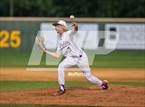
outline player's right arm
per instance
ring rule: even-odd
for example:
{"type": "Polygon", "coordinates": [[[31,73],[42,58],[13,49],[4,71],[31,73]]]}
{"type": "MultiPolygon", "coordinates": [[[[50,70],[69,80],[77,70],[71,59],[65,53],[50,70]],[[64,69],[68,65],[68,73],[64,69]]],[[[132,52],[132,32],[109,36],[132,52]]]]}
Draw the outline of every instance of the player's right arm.
{"type": "Polygon", "coordinates": [[[69,32],[68,30],[68,35],[72,38],[73,38],[74,34],[75,36],[78,30],[78,24],[77,23],[73,23],[72,26],[71,30],[69,32]]]}
{"type": "Polygon", "coordinates": [[[78,31],[78,24],[77,23],[73,23],[72,26],[72,32],[75,33],[78,31]]]}

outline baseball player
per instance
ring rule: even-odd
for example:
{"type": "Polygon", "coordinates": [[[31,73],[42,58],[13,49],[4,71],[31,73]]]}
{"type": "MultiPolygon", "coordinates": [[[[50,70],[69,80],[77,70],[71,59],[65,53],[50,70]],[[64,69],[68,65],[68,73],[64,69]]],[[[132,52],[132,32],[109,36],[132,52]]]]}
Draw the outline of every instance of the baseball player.
{"type": "Polygon", "coordinates": [[[108,89],[108,83],[104,81],[103,81],[96,77],[91,74],[88,62],[88,58],[85,52],[78,46],[77,45],[74,40],[76,33],[78,30],[78,25],[75,23],[72,24],[72,29],[70,30],[69,31],[66,22],[63,20],[61,20],[53,24],[58,35],[59,39],[57,50],[56,52],[46,51],[45,52],[50,55],[56,58],[60,57],[60,55],[62,55],[66,58],[59,64],[58,69],[58,77],[59,87],[59,91],[58,91],[53,95],[60,95],[64,94],[66,90],[65,89],[64,71],[64,69],[70,67],[74,65],[77,65],[81,70],[84,74],[87,80],[88,80],[93,83],[98,85],[103,89],[108,89]]]}

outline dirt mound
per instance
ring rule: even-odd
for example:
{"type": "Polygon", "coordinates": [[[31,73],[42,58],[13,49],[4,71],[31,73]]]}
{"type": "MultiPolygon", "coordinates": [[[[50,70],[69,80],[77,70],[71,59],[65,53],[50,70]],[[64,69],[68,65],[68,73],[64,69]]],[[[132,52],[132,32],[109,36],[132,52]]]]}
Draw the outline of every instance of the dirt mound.
{"type": "Polygon", "coordinates": [[[66,94],[65,94],[61,96],[52,96],[52,94],[57,90],[55,89],[46,89],[28,90],[23,91],[7,92],[0,92],[0,104],[49,104],[68,105],[85,105],[104,106],[145,106],[145,100],[144,102],[145,96],[145,89],[144,87],[140,87],[122,86],[111,86],[109,90],[102,90],[95,86],[92,86],[88,88],[70,87],[68,87],[67,90],[66,94]]]}

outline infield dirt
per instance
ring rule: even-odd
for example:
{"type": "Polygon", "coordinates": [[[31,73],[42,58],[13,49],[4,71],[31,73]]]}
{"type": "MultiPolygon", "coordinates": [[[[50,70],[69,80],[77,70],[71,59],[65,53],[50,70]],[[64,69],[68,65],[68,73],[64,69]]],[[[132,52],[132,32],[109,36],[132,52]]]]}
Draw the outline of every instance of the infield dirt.
{"type": "MultiPolygon", "coordinates": [[[[91,86],[86,88],[76,87],[68,87],[66,88],[67,90],[65,94],[61,96],[53,96],[51,95],[57,91],[57,89],[41,89],[25,90],[5,92],[0,92],[0,104],[45,104],[66,105],[82,105],[103,106],[129,106],[140,107],[140,106],[144,107],[145,105],[145,87],[124,86],[117,86],[111,85],[109,89],[107,90],[102,90],[98,87],[94,85],[91,86]]],[[[106,79],[113,81],[139,81],[143,82],[144,80],[145,73],[144,69],[110,69],[112,68],[106,69],[101,68],[97,69],[93,69],[93,73],[101,78],[106,79]]],[[[47,72],[37,72],[27,71],[26,72],[24,68],[1,68],[0,75],[1,75],[0,79],[3,80],[52,80],[56,80],[57,78],[57,72],[51,72],[53,71],[47,72]]],[[[83,80],[83,76],[77,77],[66,76],[66,81],[67,80],[83,80]]],[[[66,75],[67,75],[70,71],[66,71],[66,75]]]]}

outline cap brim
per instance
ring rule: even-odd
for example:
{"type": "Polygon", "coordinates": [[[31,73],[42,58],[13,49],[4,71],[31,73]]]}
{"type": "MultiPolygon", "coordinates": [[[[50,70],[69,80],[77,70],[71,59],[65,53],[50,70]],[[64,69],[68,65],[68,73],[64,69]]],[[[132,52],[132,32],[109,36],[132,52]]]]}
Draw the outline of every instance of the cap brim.
{"type": "Polygon", "coordinates": [[[51,24],[54,26],[61,25],[57,23],[56,23],[51,24]]]}

